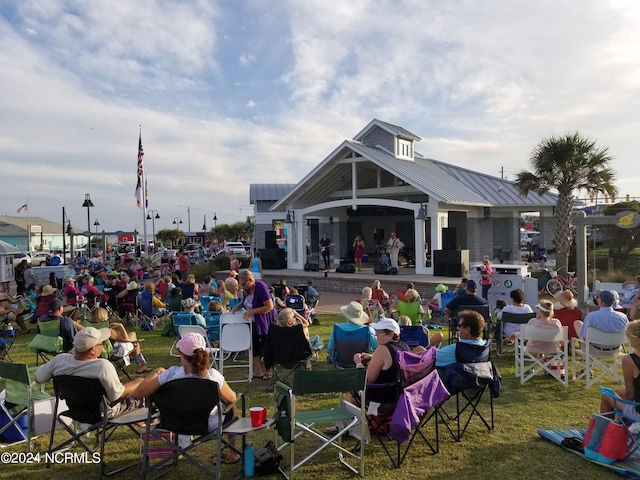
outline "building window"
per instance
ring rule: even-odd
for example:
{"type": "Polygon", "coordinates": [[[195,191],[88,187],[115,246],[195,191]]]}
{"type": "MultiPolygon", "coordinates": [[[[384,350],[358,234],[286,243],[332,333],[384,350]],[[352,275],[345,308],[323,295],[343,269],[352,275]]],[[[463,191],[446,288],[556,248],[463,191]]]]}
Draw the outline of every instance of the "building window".
{"type": "Polygon", "coordinates": [[[413,160],[413,143],[407,140],[399,139],[397,141],[397,157],[407,159],[413,160]]]}

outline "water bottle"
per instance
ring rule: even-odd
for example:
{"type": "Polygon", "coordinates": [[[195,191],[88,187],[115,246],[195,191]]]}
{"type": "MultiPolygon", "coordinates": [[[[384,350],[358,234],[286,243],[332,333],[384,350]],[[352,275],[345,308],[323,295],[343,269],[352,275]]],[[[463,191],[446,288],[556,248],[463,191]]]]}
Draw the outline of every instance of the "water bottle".
{"type": "Polygon", "coordinates": [[[253,447],[251,443],[248,443],[245,448],[244,457],[244,477],[253,477],[254,475],[255,459],[255,455],[253,447]]]}
{"type": "Polygon", "coordinates": [[[13,328],[12,323],[9,322],[7,326],[7,335],[10,337],[14,337],[15,335],[14,329],[13,328]]]}

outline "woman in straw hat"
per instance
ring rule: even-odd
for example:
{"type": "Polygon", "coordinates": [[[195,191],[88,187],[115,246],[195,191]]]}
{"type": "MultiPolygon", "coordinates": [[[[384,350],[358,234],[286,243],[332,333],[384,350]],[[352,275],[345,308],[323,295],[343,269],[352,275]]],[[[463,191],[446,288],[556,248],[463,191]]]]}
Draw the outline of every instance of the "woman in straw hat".
{"type": "MultiPolygon", "coordinates": [[[[356,330],[369,323],[369,315],[360,302],[352,301],[347,305],[340,307],[341,314],[346,318],[347,322],[340,324],[343,331],[351,331],[356,330]]],[[[378,346],[375,330],[369,324],[369,338],[370,352],[373,352],[378,346]]],[[[332,352],[335,348],[333,335],[331,335],[327,347],[329,352],[332,352]]]]}
{"type": "Polygon", "coordinates": [[[554,310],[567,309],[575,309],[577,306],[577,302],[573,294],[570,290],[564,290],[557,292],[553,295],[554,300],[553,304],[554,310]]]}

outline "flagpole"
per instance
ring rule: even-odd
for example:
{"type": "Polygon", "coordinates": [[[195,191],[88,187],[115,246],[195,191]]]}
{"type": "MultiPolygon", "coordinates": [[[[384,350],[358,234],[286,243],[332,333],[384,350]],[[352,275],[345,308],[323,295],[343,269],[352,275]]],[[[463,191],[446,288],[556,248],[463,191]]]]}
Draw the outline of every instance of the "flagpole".
{"type": "Polygon", "coordinates": [[[28,217],[27,226],[27,233],[28,237],[27,246],[27,251],[30,252],[31,250],[31,238],[30,219],[30,215],[29,198],[27,198],[27,203],[26,201],[27,207],[27,219],[28,217]]]}
{"type": "MultiPolygon", "coordinates": [[[[141,173],[142,177],[141,179],[142,199],[142,212],[143,234],[143,242],[145,254],[148,258],[147,226],[146,220],[147,212],[147,203],[146,180],[146,175],[144,165],[141,173]]],[[[139,138],[141,144],[141,126],[140,124],[139,138]]]]}

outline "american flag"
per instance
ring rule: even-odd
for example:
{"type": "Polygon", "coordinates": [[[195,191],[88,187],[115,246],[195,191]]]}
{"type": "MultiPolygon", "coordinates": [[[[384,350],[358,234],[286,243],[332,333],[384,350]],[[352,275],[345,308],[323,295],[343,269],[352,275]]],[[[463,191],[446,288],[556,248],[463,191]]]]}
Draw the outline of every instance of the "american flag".
{"type": "Polygon", "coordinates": [[[140,132],[139,141],[138,157],[137,168],[137,184],[135,192],[135,196],[137,200],[137,204],[138,208],[143,208],[143,195],[142,178],[144,169],[143,164],[143,158],[144,154],[142,142],[140,132]]]}
{"type": "Polygon", "coordinates": [[[17,209],[17,213],[21,213],[28,210],[28,204],[25,203],[25,204],[20,207],[17,209]]]}

